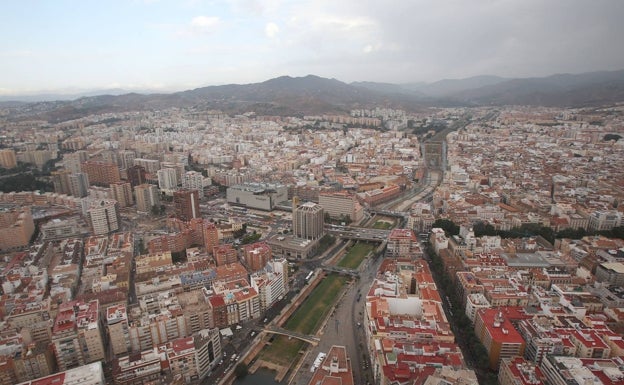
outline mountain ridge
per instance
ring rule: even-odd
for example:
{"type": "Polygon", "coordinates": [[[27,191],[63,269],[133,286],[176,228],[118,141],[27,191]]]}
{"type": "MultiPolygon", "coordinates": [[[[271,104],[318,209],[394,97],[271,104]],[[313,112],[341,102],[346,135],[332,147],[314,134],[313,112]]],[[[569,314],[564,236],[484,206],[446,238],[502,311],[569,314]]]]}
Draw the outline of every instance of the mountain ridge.
{"type": "Polygon", "coordinates": [[[175,107],[200,107],[221,110],[232,113],[252,111],[266,115],[291,115],[295,116],[328,113],[343,113],[355,108],[386,107],[398,108],[414,111],[433,106],[525,105],[553,107],[575,107],[624,102],[624,70],[616,71],[602,71],[579,74],[558,74],[545,77],[508,79],[495,76],[479,76],[463,79],[446,79],[431,83],[400,84],[367,82],[354,82],[349,84],[333,78],[325,78],[314,75],[300,77],[282,76],[257,83],[210,86],[170,93],[141,94],[136,92],[117,95],[84,96],[74,100],[30,103],[16,102],[0,102],[0,106],[7,108],[31,107],[42,118],[50,118],[54,121],[73,119],[89,113],[114,112],[175,107]]]}

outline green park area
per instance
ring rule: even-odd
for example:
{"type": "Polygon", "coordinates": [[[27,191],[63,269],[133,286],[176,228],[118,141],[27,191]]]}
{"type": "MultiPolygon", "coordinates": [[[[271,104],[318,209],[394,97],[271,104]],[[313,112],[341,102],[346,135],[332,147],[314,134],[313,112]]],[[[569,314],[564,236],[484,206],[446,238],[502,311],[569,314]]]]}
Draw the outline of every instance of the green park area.
{"type": "MultiPolygon", "coordinates": [[[[327,315],[331,310],[332,306],[338,297],[347,280],[346,277],[335,275],[328,275],[323,280],[313,291],[309,296],[287,321],[283,328],[304,334],[312,335],[320,328],[321,324],[327,315]]],[[[275,337],[270,345],[264,348],[260,354],[260,358],[280,365],[289,366],[294,358],[298,357],[298,353],[303,347],[305,342],[285,336],[279,335],[275,337]]]]}
{"type": "Polygon", "coordinates": [[[351,247],[347,253],[339,262],[337,266],[345,268],[357,269],[368,253],[374,250],[375,246],[374,244],[362,242],[358,242],[351,247]]]}
{"type": "Polygon", "coordinates": [[[377,221],[372,225],[373,229],[389,230],[390,229],[393,227],[393,223],[388,221],[384,221],[380,220],[381,221],[377,221]]]}

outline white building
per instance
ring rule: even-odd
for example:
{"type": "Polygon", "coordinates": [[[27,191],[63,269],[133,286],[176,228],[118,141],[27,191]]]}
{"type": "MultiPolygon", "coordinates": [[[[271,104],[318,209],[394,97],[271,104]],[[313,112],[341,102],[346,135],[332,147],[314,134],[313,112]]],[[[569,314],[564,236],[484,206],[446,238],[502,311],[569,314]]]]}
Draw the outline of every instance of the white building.
{"type": "Polygon", "coordinates": [[[135,191],[137,210],[139,212],[149,213],[152,207],[160,205],[160,200],[158,187],[154,185],[150,184],[142,184],[135,187],[135,191]]]}
{"type": "Polygon", "coordinates": [[[491,307],[490,303],[484,295],[480,293],[472,293],[474,294],[469,294],[466,301],[465,312],[468,317],[474,325],[477,312],[480,309],[487,308],[491,307]]]}
{"type": "Polygon", "coordinates": [[[94,235],[101,235],[120,230],[121,226],[121,222],[119,212],[118,201],[107,199],[101,199],[93,202],[87,211],[87,215],[92,228],[94,235]]]}
{"type": "Polygon", "coordinates": [[[261,310],[267,309],[285,295],[287,291],[288,277],[288,265],[286,259],[282,259],[278,260],[272,260],[268,262],[264,270],[253,274],[250,277],[250,285],[259,293],[261,310]]]}
{"type": "Polygon", "coordinates": [[[184,175],[182,182],[182,187],[189,189],[194,189],[198,190],[200,199],[204,197],[203,189],[205,185],[204,177],[201,173],[194,171],[187,171],[184,175]]]}
{"type": "Polygon", "coordinates": [[[61,385],[105,385],[106,383],[101,362],[96,362],[71,369],[48,376],[18,384],[19,385],[50,384],[61,385]]]}
{"type": "Polygon", "coordinates": [[[161,190],[168,191],[172,191],[176,189],[178,185],[177,171],[172,168],[163,168],[157,172],[159,187],[161,190]]]}

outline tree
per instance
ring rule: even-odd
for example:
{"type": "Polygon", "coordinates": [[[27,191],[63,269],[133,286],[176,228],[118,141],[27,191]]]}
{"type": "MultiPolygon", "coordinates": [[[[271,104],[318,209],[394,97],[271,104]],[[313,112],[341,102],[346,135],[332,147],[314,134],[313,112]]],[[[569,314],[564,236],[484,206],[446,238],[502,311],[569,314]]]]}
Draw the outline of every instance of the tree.
{"type": "Polygon", "coordinates": [[[607,134],[603,137],[603,141],[607,141],[614,140],[617,142],[618,140],[622,138],[623,137],[617,134],[607,134]]]}
{"type": "Polygon", "coordinates": [[[345,223],[347,225],[351,224],[352,221],[350,217],[344,214],[341,214],[340,219],[340,221],[345,223]]]}
{"type": "Polygon", "coordinates": [[[493,236],[497,235],[497,233],[495,229],[491,224],[484,222],[478,222],[473,225],[473,229],[475,236],[475,237],[488,236],[493,236]]]}
{"type": "Polygon", "coordinates": [[[438,219],[433,223],[432,228],[442,228],[445,232],[447,236],[458,235],[460,230],[459,226],[450,220],[446,219],[438,219]]]}
{"type": "Polygon", "coordinates": [[[147,254],[147,251],[145,247],[144,242],[142,238],[140,238],[139,241],[138,245],[138,249],[139,255],[142,255],[147,254]]]}
{"type": "Polygon", "coordinates": [[[240,363],[235,367],[234,372],[236,378],[244,378],[248,373],[248,368],[246,364],[244,363],[240,363]]]}
{"type": "Polygon", "coordinates": [[[561,239],[561,238],[576,239],[580,239],[587,235],[587,231],[586,231],[582,228],[575,229],[569,228],[567,228],[560,231],[556,233],[556,238],[561,239]]]}

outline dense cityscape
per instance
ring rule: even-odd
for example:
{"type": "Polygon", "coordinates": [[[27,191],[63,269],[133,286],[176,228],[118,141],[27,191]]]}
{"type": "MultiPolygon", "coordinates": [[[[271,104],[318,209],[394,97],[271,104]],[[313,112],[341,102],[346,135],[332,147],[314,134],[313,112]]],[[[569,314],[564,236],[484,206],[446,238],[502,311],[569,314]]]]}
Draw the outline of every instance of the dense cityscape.
{"type": "Polygon", "coordinates": [[[388,108],[356,109],[344,114],[286,116],[230,113],[199,107],[94,113],[75,119],[38,119],[30,104],[0,109],[0,203],[1,297],[0,384],[276,384],[608,384],[624,384],[624,105],[604,107],[566,108],[521,106],[424,108],[417,112],[388,108]]]}

